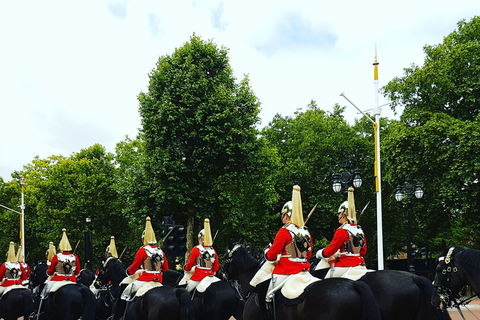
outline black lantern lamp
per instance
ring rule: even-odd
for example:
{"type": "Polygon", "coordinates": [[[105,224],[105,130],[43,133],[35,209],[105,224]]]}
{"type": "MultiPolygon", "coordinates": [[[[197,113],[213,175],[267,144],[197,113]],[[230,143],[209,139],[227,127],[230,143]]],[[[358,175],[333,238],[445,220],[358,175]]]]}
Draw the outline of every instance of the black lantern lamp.
{"type": "Polygon", "coordinates": [[[408,217],[408,228],[407,251],[407,259],[408,271],[415,272],[413,257],[415,256],[416,245],[412,241],[411,227],[413,210],[412,201],[415,198],[420,200],[423,196],[422,182],[418,182],[414,184],[411,183],[411,176],[407,175],[405,178],[406,184],[402,186],[398,185],[396,188],[395,199],[400,202],[406,197],[407,201],[408,217]]]}
{"type": "Polygon", "coordinates": [[[333,182],[332,189],[337,193],[343,191],[346,196],[348,193],[348,188],[352,186],[355,188],[360,188],[362,184],[362,179],[360,173],[360,169],[355,169],[352,171],[349,170],[351,163],[348,159],[342,163],[342,167],[346,170],[342,173],[335,172],[332,176],[333,178],[333,182]]]}

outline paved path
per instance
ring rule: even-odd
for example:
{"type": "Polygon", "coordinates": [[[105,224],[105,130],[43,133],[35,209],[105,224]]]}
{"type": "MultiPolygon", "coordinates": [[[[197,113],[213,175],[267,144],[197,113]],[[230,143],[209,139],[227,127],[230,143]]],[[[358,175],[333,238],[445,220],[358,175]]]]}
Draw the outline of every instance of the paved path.
{"type": "MultiPolygon", "coordinates": [[[[462,313],[466,320],[476,320],[480,319],[480,300],[473,300],[473,301],[469,303],[466,307],[461,307],[462,313]]],[[[450,308],[452,309],[448,309],[449,314],[452,320],[463,320],[459,312],[456,308],[450,308]]]]}

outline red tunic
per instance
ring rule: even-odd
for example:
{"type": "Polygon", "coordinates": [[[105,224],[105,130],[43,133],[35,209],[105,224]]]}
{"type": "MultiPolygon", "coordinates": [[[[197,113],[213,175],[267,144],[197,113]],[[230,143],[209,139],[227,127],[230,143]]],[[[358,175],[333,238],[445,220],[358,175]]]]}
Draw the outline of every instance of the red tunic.
{"type": "MultiPolygon", "coordinates": [[[[195,268],[194,273],[189,280],[196,281],[200,281],[204,278],[209,275],[215,275],[219,268],[218,256],[215,251],[215,260],[213,264],[211,269],[207,269],[201,268],[197,266],[195,268]]],[[[197,262],[197,258],[200,258],[200,251],[199,246],[195,246],[192,250],[188,260],[184,267],[186,271],[190,271],[197,262]]],[[[205,246],[205,248],[211,248],[206,246],[205,246]]]]}
{"type": "MultiPolygon", "coordinates": [[[[293,261],[286,257],[287,253],[285,247],[292,241],[292,237],[291,233],[287,230],[286,225],[280,229],[275,237],[273,245],[270,247],[266,253],[266,260],[273,261],[277,259],[277,255],[281,254],[282,256],[279,261],[276,265],[273,271],[274,274],[284,274],[282,275],[296,274],[304,270],[310,270],[310,262],[297,262],[293,261]]],[[[310,250],[307,254],[307,260],[311,258],[312,251],[310,250]]],[[[312,239],[310,235],[310,248],[312,248],[312,239]]]]}
{"type": "MultiPolygon", "coordinates": [[[[58,255],[54,255],[51,261],[51,263],[47,271],[48,276],[49,275],[53,275],[53,277],[49,280],[54,281],[58,281],[69,280],[73,282],[76,282],[76,275],[78,275],[80,271],[80,266],[78,257],[76,255],[72,255],[75,257],[75,270],[74,270],[72,275],[66,275],[58,274],[55,270],[55,268],[59,261],[58,259],[58,255]]],[[[71,253],[67,252],[63,252],[62,254],[64,255],[68,255],[71,253]]]]}
{"type": "MultiPolygon", "coordinates": [[[[340,250],[341,253],[345,251],[345,243],[349,241],[349,234],[346,230],[341,227],[339,227],[336,231],[332,240],[330,244],[323,250],[322,255],[327,258],[331,256],[340,250]]],[[[330,264],[335,263],[335,266],[340,267],[354,267],[365,263],[364,256],[367,250],[366,240],[364,236],[365,245],[361,248],[359,256],[347,255],[343,254],[338,258],[334,260],[329,261],[330,264]]]]}
{"type": "Polygon", "coordinates": [[[28,278],[24,269],[22,265],[20,264],[19,263],[19,268],[21,273],[20,278],[16,279],[9,279],[5,278],[4,280],[6,269],[6,263],[3,263],[0,268],[0,279],[4,279],[1,285],[3,287],[7,287],[15,284],[19,284],[22,285],[24,280],[28,280],[28,278]]]}
{"type": "MultiPolygon", "coordinates": [[[[161,267],[161,272],[156,272],[147,270],[143,271],[141,275],[137,280],[142,281],[157,281],[162,283],[162,272],[168,271],[168,262],[164,254],[164,261],[161,267]]],[[[127,274],[131,276],[141,267],[145,269],[144,261],[146,260],[148,256],[144,246],[138,250],[135,256],[134,260],[130,266],[127,270],[127,274]]],[[[157,247],[153,245],[148,246],[155,249],[157,247]]]]}

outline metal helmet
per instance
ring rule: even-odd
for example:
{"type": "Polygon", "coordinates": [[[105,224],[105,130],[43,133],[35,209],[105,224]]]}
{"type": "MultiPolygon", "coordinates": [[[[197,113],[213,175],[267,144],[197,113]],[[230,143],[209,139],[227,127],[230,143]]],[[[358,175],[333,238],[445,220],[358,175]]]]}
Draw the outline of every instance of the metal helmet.
{"type": "Polygon", "coordinates": [[[198,234],[198,239],[203,239],[205,234],[205,230],[203,228],[198,234]]]}
{"type": "Polygon", "coordinates": [[[59,250],[63,252],[64,251],[72,251],[72,248],[67,237],[66,233],[66,229],[64,227],[62,230],[63,233],[62,238],[59,244],[59,250]]]}
{"type": "Polygon", "coordinates": [[[23,247],[19,246],[16,257],[17,262],[24,262],[24,258],[22,252],[22,248],[23,247]]]}
{"type": "Polygon", "coordinates": [[[107,246],[106,251],[106,257],[111,257],[118,258],[118,254],[116,249],[115,240],[114,236],[111,236],[110,244],[107,246]]]}
{"type": "Polygon", "coordinates": [[[212,246],[213,244],[213,237],[212,239],[210,224],[209,219],[205,219],[204,222],[204,227],[203,231],[204,231],[203,241],[203,245],[206,246],[212,246]]]}
{"type": "Polygon", "coordinates": [[[281,220],[283,220],[283,217],[286,215],[290,217],[291,219],[293,206],[292,201],[287,201],[282,208],[281,213],[281,220]]]}
{"type": "Polygon", "coordinates": [[[47,260],[50,261],[51,261],[56,254],[56,249],[53,243],[54,242],[49,242],[49,249],[47,249],[46,254],[47,260]]]}
{"type": "Polygon", "coordinates": [[[298,227],[302,227],[305,225],[303,217],[302,203],[301,199],[300,190],[300,186],[296,185],[294,187],[293,185],[292,198],[292,210],[291,223],[297,226],[298,227]]]}
{"type": "Polygon", "coordinates": [[[7,262],[11,262],[13,263],[17,262],[15,251],[15,247],[14,242],[10,242],[9,249],[7,253],[7,262]]]}
{"type": "Polygon", "coordinates": [[[146,220],[146,226],[144,232],[142,236],[144,245],[153,245],[157,243],[153,228],[152,226],[150,217],[147,217],[146,220]]]}
{"type": "Polygon", "coordinates": [[[338,210],[338,214],[342,213],[346,215],[347,219],[350,223],[356,224],[357,220],[356,218],[356,214],[354,198],[354,189],[355,188],[351,187],[348,190],[348,200],[343,202],[340,206],[338,210]]]}

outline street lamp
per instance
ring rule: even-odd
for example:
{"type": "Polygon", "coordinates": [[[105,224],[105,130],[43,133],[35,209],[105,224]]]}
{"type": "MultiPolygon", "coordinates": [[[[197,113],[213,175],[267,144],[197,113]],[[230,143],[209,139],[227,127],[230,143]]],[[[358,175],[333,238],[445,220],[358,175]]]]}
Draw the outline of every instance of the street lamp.
{"type": "Polygon", "coordinates": [[[405,196],[407,200],[408,218],[408,223],[407,256],[407,261],[408,271],[415,272],[415,267],[414,267],[412,251],[416,246],[410,242],[412,242],[411,228],[413,208],[412,201],[414,198],[419,199],[423,197],[422,183],[418,182],[414,184],[411,183],[411,176],[407,175],[405,178],[406,184],[402,186],[398,185],[396,188],[395,199],[398,201],[402,201],[405,196]]]}
{"type": "Polygon", "coordinates": [[[348,188],[353,186],[355,188],[360,188],[362,184],[362,181],[360,173],[360,169],[350,170],[351,162],[350,160],[346,160],[340,165],[346,170],[342,173],[335,172],[332,176],[333,178],[333,182],[332,189],[337,193],[343,190],[346,198],[348,194],[348,188]]]}

